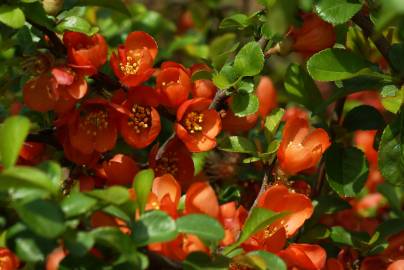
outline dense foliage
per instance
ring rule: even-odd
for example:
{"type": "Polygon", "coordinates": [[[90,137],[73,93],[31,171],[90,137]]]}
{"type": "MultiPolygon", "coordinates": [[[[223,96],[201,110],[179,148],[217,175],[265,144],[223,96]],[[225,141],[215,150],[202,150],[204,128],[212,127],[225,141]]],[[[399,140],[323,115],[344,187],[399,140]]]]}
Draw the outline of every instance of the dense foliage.
{"type": "Polygon", "coordinates": [[[404,270],[404,28],[404,6],[401,0],[210,0],[190,1],[52,0],[2,0],[0,9],[0,270],[33,269],[183,269],[357,270],[404,270]]]}

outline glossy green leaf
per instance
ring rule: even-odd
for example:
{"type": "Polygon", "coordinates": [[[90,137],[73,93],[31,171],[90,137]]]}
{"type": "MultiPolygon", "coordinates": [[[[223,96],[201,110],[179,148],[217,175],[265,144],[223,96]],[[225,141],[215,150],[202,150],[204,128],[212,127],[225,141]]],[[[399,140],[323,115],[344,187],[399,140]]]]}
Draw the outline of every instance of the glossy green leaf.
{"type": "Polygon", "coordinates": [[[179,218],[176,222],[178,232],[183,233],[195,235],[199,237],[202,241],[209,242],[218,242],[224,238],[224,230],[221,224],[215,219],[209,216],[201,214],[190,214],[179,218]]]}
{"type": "Polygon", "coordinates": [[[129,235],[122,233],[119,228],[115,227],[99,227],[91,231],[91,235],[92,235],[96,243],[105,246],[110,247],[121,253],[126,254],[130,254],[135,252],[136,246],[134,242],[129,235]]]}
{"type": "Polygon", "coordinates": [[[235,115],[241,117],[253,114],[257,112],[259,108],[259,102],[258,98],[255,94],[251,94],[244,92],[241,91],[236,93],[233,96],[232,102],[230,106],[235,115]]]}
{"type": "Polygon", "coordinates": [[[15,242],[16,247],[15,248],[17,256],[18,254],[19,259],[23,260],[27,262],[37,262],[44,261],[45,257],[45,255],[41,250],[34,238],[30,238],[26,237],[26,238],[21,237],[16,239],[15,242]]]}
{"type": "Polygon", "coordinates": [[[213,39],[209,46],[209,57],[212,61],[212,65],[216,70],[220,70],[228,59],[230,54],[236,50],[238,46],[238,42],[236,42],[236,35],[233,33],[227,33],[223,35],[221,35],[213,39]]]}
{"type": "Polygon", "coordinates": [[[251,236],[268,226],[278,219],[286,215],[286,213],[279,213],[268,210],[264,208],[256,207],[251,211],[251,213],[245,222],[243,229],[237,241],[233,244],[229,246],[224,249],[223,254],[227,254],[237,247],[251,236]]]}
{"type": "Polygon", "coordinates": [[[43,172],[33,167],[18,166],[7,169],[0,173],[0,189],[5,190],[12,188],[19,188],[23,187],[34,188],[39,188],[47,191],[53,194],[57,194],[59,190],[59,185],[54,185],[47,175],[43,172]]]}
{"type": "Polygon", "coordinates": [[[62,169],[60,165],[54,161],[45,161],[38,165],[38,168],[47,174],[52,183],[55,187],[57,187],[61,185],[62,177],[62,169]]]}
{"type": "Polygon", "coordinates": [[[308,60],[307,64],[307,68],[309,73],[313,79],[320,81],[328,81],[343,80],[355,77],[361,75],[365,75],[372,74],[371,67],[370,63],[359,56],[349,51],[342,49],[330,48],[315,54],[308,60]]]}
{"type": "Polygon", "coordinates": [[[394,186],[388,183],[382,183],[377,186],[377,191],[383,195],[387,200],[390,206],[395,213],[399,216],[400,216],[404,217],[404,211],[400,208],[402,208],[402,204],[404,197],[404,187],[400,186],[394,186]]]}
{"type": "Polygon", "coordinates": [[[94,239],[94,235],[90,233],[92,232],[86,232],[81,231],[77,232],[74,232],[70,234],[67,234],[64,240],[64,245],[72,256],[84,256],[93,246],[95,241],[94,239]]]}
{"type": "Polygon", "coordinates": [[[219,149],[230,152],[247,153],[254,153],[257,151],[255,146],[253,142],[252,142],[248,139],[244,137],[238,136],[228,136],[230,137],[226,137],[220,142],[219,149]]]}
{"type": "Polygon", "coordinates": [[[285,263],[281,258],[276,255],[272,253],[267,252],[263,250],[257,250],[247,253],[247,254],[235,257],[235,262],[239,263],[239,264],[247,266],[254,269],[261,270],[273,269],[280,270],[286,270],[287,268],[285,263]]]}
{"type": "Polygon", "coordinates": [[[69,218],[77,216],[91,212],[92,209],[97,205],[97,201],[96,199],[79,192],[75,192],[70,194],[63,199],[61,203],[61,207],[66,217],[69,218]]]}
{"type": "Polygon", "coordinates": [[[381,94],[382,100],[381,100],[383,105],[385,109],[395,114],[397,114],[401,106],[404,102],[404,87],[398,89],[396,86],[390,85],[383,88],[382,89],[381,94]]]}
{"type": "Polygon", "coordinates": [[[264,130],[267,141],[270,141],[274,138],[277,131],[280,123],[285,112],[285,110],[281,108],[277,108],[270,113],[270,115],[265,118],[264,130]]]}
{"type": "Polygon", "coordinates": [[[135,223],[133,227],[134,235],[133,233],[133,238],[137,246],[145,246],[152,243],[163,242],[169,241],[175,239],[178,234],[175,221],[169,216],[165,213],[161,211],[156,211],[145,212],[135,223]]]}
{"type": "Polygon", "coordinates": [[[345,148],[340,144],[334,144],[325,152],[326,175],[327,180],[332,189],[342,196],[356,196],[363,188],[368,175],[368,164],[363,152],[356,148],[352,147],[345,148]]]}
{"type": "Polygon", "coordinates": [[[23,12],[19,7],[6,5],[1,5],[0,8],[0,22],[10,27],[15,28],[19,28],[25,25],[25,17],[23,12]]]}
{"type": "Polygon", "coordinates": [[[224,256],[210,256],[207,254],[203,252],[191,252],[183,262],[183,266],[184,270],[225,270],[229,269],[230,259],[224,256]]]}
{"type": "Polygon", "coordinates": [[[136,175],[134,179],[133,186],[136,193],[140,213],[143,213],[144,210],[150,193],[152,188],[154,177],[154,171],[151,169],[147,169],[145,170],[139,171],[136,175]]]}
{"type": "Polygon", "coordinates": [[[344,118],[343,126],[350,131],[361,130],[372,130],[383,129],[385,126],[385,122],[383,117],[378,110],[371,106],[367,105],[362,105],[355,108],[348,112],[344,118]]]}
{"type": "Polygon", "coordinates": [[[98,27],[94,27],[86,20],[80,17],[76,16],[70,16],[65,18],[60,22],[59,22],[55,29],[58,32],[62,33],[65,31],[71,31],[84,33],[91,36],[98,32],[98,27]]]}
{"type": "Polygon", "coordinates": [[[221,21],[221,22],[219,26],[220,29],[233,28],[241,30],[242,29],[246,28],[249,24],[249,19],[247,15],[241,13],[237,13],[225,18],[221,21]]]}
{"type": "Polygon", "coordinates": [[[237,83],[240,78],[240,74],[236,73],[238,72],[232,67],[234,66],[226,65],[220,70],[220,72],[214,75],[213,74],[212,80],[213,82],[218,88],[223,90],[228,89],[237,83]]]}
{"type": "Polygon", "coordinates": [[[58,205],[51,201],[45,200],[36,200],[26,203],[16,203],[14,207],[21,220],[26,224],[26,226],[39,235],[46,238],[55,238],[60,235],[64,232],[66,228],[64,222],[64,215],[62,211],[58,205]]]}
{"type": "Polygon", "coordinates": [[[350,20],[356,13],[360,11],[362,7],[362,3],[357,0],[320,0],[315,6],[315,10],[318,15],[324,20],[335,25],[344,23],[350,20]]]}
{"type": "Polygon", "coordinates": [[[234,63],[234,68],[239,75],[246,76],[253,76],[259,74],[263,68],[264,64],[264,55],[261,49],[259,44],[256,42],[249,42],[241,48],[235,58],[234,63]]]}
{"type": "Polygon", "coordinates": [[[386,181],[394,185],[404,185],[404,113],[401,113],[394,122],[386,127],[382,134],[381,141],[379,146],[379,150],[378,161],[380,170],[385,180],[386,181]]]}
{"type": "Polygon", "coordinates": [[[8,168],[14,165],[17,160],[19,153],[28,134],[30,126],[30,121],[26,117],[20,116],[13,116],[6,119],[4,123],[0,127],[0,159],[4,167],[8,168]]]}
{"type": "Polygon", "coordinates": [[[306,229],[305,229],[301,236],[299,240],[299,242],[310,243],[314,243],[327,238],[330,236],[330,232],[328,228],[328,227],[322,224],[318,224],[310,228],[306,229]]]}
{"type": "Polygon", "coordinates": [[[286,78],[284,83],[285,89],[287,93],[291,100],[300,104],[301,104],[310,110],[314,111],[318,105],[322,103],[323,99],[318,89],[313,80],[303,69],[300,65],[295,64],[291,64],[288,68],[286,72],[286,78]]]}
{"type": "Polygon", "coordinates": [[[120,186],[113,186],[103,189],[98,189],[88,192],[85,193],[85,194],[110,204],[119,205],[123,204],[129,200],[129,192],[127,188],[120,186]]]}
{"type": "Polygon", "coordinates": [[[119,12],[128,16],[131,16],[131,14],[126,6],[122,0],[116,0],[112,1],[108,0],[77,0],[73,1],[73,6],[97,6],[106,8],[114,10],[119,12]]]}

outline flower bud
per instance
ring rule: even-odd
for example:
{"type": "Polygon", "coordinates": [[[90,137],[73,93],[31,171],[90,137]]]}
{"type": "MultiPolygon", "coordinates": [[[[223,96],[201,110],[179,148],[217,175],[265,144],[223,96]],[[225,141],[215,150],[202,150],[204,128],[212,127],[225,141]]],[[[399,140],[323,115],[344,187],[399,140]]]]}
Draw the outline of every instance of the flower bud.
{"type": "Polygon", "coordinates": [[[47,14],[55,16],[56,15],[62,10],[64,4],[64,0],[43,0],[42,3],[44,9],[47,14]]]}

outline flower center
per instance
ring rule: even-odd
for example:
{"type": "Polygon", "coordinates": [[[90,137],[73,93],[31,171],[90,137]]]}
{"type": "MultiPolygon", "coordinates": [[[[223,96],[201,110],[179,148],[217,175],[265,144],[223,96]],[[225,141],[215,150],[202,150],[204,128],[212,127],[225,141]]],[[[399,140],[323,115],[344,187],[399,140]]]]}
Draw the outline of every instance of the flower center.
{"type": "Polygon", "coordinates": [[[202,126],[204,115],[203,113],[191,112],[186,115],[184,122],[185,127],[191,134],[202,131],[202,126]]]}
{"type": "Polygon", "coordinates": [[[162,174],[168,173],[174,176],[175,177],[178,172],[178,168],[177,163],[178,163],[178,159],[175,154],[173,154],[168,157],[163,157],[156,162],[158,162],[156,170],[159,175],[164,175],[162,174]]]}
{"type": "Polygon", "coordinates": [[[128,125],[132,127],[135,131],[136,133],[140,133],[142,130],[146,129],[151,126],[151,108],[149,107],[145,107],[135,104],[132,108],[132,116],[130,117],[128,121],[128,125]]]}
{"type": "Polygon", "coordinates": [[[126,55],[126,59],[125,63],[120,62],[120,69],[124,74],[125,75],[133,75],[137,73],[139,69],[141,60],[141,54],[142,53],[138,52],[129,51],[127,57],[126,55]]]}
{"type": "Polygon", "coordinates": [[[102,110],[97,110],[99,111],[93,111],[84,116],[84,121],[80,123],[80,127],[84,129],[86,129],[86,133],[88,134],[97,135],[98,132],[103,130],[107,128],[109,124],[108,121],[108,114],[107,112],[102,110]]]}
{"type": "Polygon", "coordinates": [[[179,84],[180,82],[179,78],[178,80],[174,80],[166,82],[167,81],[164,81],[160,84],[164,87],[169,87],[171,85],[175,84],[179,84]]]}

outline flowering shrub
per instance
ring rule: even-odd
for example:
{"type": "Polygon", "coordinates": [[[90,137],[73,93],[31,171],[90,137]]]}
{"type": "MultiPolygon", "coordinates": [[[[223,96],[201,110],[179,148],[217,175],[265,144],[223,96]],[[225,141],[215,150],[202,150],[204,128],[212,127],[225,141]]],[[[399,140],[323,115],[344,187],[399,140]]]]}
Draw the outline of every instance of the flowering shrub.
{"type": "Polygon", "coordinates": [[[6,0],[0,6],[0,270],[33,269],[159,269],[382,270],[404,269],[404,21],[401,1],[342,0],[172,1],[157,1],[59,0],[6,0]]]}

